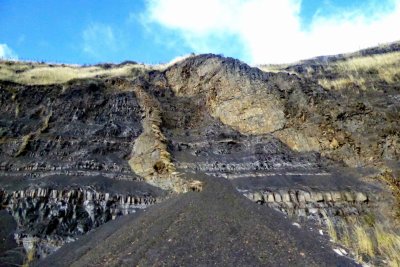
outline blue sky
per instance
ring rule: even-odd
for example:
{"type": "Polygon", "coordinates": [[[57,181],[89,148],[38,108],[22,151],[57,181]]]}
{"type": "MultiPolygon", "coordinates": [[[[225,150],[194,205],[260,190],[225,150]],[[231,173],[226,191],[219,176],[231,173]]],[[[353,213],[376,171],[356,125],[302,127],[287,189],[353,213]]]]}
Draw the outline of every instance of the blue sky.
{"type": "Polygon", "coordinates": [[[92,64],[102,62],[118,62],[130,60],[152,64],[169,61],[176,57],[191,53],[205,53],[209,52],[238,58],[251,64],[270,63],[285,63],[320,55],[348,52],[382,43],[400,40],[400,0],[324,0],[320,1],[306,0],[204,0],[200,1],[182,0],[82,0],[78,1],[66,0],[0,0],[0,57],[16,59],[65,63],[92,64]]]}

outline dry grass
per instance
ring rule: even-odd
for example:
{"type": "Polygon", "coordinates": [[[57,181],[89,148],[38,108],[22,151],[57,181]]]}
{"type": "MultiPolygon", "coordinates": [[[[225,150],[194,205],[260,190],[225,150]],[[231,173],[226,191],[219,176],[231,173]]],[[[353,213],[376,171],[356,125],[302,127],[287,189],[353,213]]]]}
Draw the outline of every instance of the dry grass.
{"type": "Polygon", "coordinates": [[[397,213],[396,215],[398,220],[400,221],[400,177],[396,177],[391,171],[387,170],[386,170],[378,176],[378,179],[386,183],[394,194],[397,204],[397,213]]]}
{"type": "Polygon", "coordinates": [[[382,225],[376,224],[371,226],[366,220],[359,220],[354,218],[340,219],[334,224],[330,218],[325,218],[327,232],[333,241],[346,247],[353,255],[357,261],[380,266],[400,267],[400,236],[392,230],[385,229],[382,225]]]}
{"type": "Polygon", "coordinates": [[[74,79],[94,78],[99,77],[103,78],[114,77],[128,77],[136,71],[144,70],[143,65],[129,64],[108,69],[96,66],[88,67],[58,65],[51,67],[49,65],[39,64],[34,64],[29,67],[30,65],[17,62],[13,64],[1,64],[0,73],[0,80],[5,80],[23,84],[40,85],[64,83],[74,79]]]}
{"type": "Polygon", "coordinates": [[[329,79],[323,78],[319,79],[320,85],[328,89],[338,90],[342,90],[356,85],[361,90],[375,90],[369,86],[373,86],[373,82],[379,81],[383,81],[389,84],[400,82],[400,52],[393,52],[388,53],[361,57],[355,57],[329,64],[325,67],[325,71],[332,73],[335,79],[329,79]]]}
{"type": "Polygon", "coordinates": [[[366,83],[364,78],[359,77],[357,78],[352,75],[347,76],[349,77],[343,78],[339,78],[331,80],[324,78],[318,80],[318,83],[323,87],[327,89],[334,90],[340,90],[351,87],[356,86],[362,89],[362,90],[366,90],[366,83]]]}
{"type": "Polygon", "coordinates": [[[367,233],[368,229],[364,225],[356,224],[352,230],[352,231],[354,235],[354,239],[357,243],[353,247],[356,253],[356,255],[359,255],[360,259],[361,260],[362,260],[362,256],[365,255],[371,258],[375,255],[373,242],[372,237],[371,235],[367,233]]]}
{"type": "Polygon", "coordinates": [[[379,252],[383,255],[388,259],[388,265],[391,266],[400,266],[400,236],[389,233],[384,230],[382,226],[377,225],[376,227],[375,225],[375,235],[379,252]]]}
{"type": "MultiPolygon", "coordinates": [[[[308,65],[304,65],[305,69],[303,73],[296,73],[301,76],[310,78],[311,77],[317,78],[319,84],[323,87],[330,90],[341,90],[351,88],[357,88],[364,91],[367,90],[376,90],[375,86],[377,81],[382,81],[388,84],[400,83],[400,52],[391,52],[389,53],[379,54],[368,56],[363,56],[354,54],[348,55],[345,59],[334,62],[327,63],[318,63],[316,64],[323,68],[322,70],[308,65]],[[334,78],[326,78],[327,76],[334,78]]],[[[292,65],[284,64],[259,65],[258,68],[267,72],[284,72],[297,74],[293,71],[288,71],[292,65]]],[[[301,64],[301,62],[297,62],[296,64],[301,64]]]]}
{"type": "Polygon", "coordinates": [[[284,69],[290,66],[286,64],[269,64],[267,65],[261,65],[257,66],[259,69],[265,72],[271,72],[276,73],[281,72],[285,72],[284,69]]]}
{"type": "Polygon", "coordinates": [[[43,85],[65,83],[74,79],[97,78],[110,78],[114,77],[127,78],[132,78],[150,70],[163,70],[193,55],[187,55],[189,56],[179,57],[166,64],[150,65],[129,63],[129,64],[110,66],[108,69],[101,66],[91,66],[87,67],[76,65],[69,65],[47,64],[28,62],[6,61],[0,61],[0,80],[9,81],[22,84],[37,85],[43,85]]]}
{"type": "Polygon", "coordinates": [[[333,242],[337,242],[338,240],[338,235],[335,226],[333,222],[330,218],[325,215],[324,216],[326,225],[328,234],[333,242]]]}

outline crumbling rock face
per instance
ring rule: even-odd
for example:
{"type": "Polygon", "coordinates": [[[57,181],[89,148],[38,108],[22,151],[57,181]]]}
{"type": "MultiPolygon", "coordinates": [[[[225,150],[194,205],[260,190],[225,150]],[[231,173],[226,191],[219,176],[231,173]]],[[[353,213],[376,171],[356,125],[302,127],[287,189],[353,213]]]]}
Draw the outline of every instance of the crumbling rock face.
{"type": "Polygon", "coordinates": [[[331,217],[336,216],[348,216],[364,214],[371,212],[372,203],[371,202],[371,198],[366,194],[362,192],[348,191],[329,191],[297,190],[293,189],[289,190],[282,189],[278,190],[266,189],[265,191],[243,192],[243,195],[249,199],[260,204],[269,206],[288,215],[313,219],[319,221],[323,219],[327,216],[331,217]]]}
{"type": "Polygon", "coordinates": [[[203,55],[196,57],[192,57],[171,67],[165,71],[166,86],[170,87],[177,96],[183,98],[200,99],[210,115],[243,134],[247,135],[272,133],[292,149],[301,152],[316,151],[337,161],[343,161],[348,165],[354,167],[369,165],[381,166],[385,164],[383,160],[399,160],[398,124],[400,103],[397,92],[389,88],[387,92],[363,92],[355,93],[351,91],[337,92],[326,91],[314,81],[285,73],[265,73],[260,70],[250,67],[237,60],[210,55],[203,55]]]}
{"type": "Polygon", "coordinates": [[[43,258],[56,250],[66,242],[72,241],[76,238],[92,229],[101,225],[120,216],[132,213],[139,209],[143,209],[162,200],[148,194],[140,195],[134,195],[112,194],[103,192],[99,192],[94,189],[89,187],[83,188],[71,188],[60,190],[48,188],[33,188],[11,192],[0,190],[0,200],[1,208],[7,210],[14,218],[17,223],[18,227],[15,237],[17,243],[24,246],[27,251],[33,249],[38,257],[43,258]]]}
{"type": "Polygon", "coordinates": [[[21,172],[35,174],[39,177],[43,177],[49,172],[60,172],[67,174],[74,175],[78,172],[92,171],[108,173],[108,176],[125,178],[129,176],[134,180],[139,178],[131,172],[126,159],[130,154],[133,141],[142,132],[141,121],[142,112],[133,92],[121,92],[108,90],[105,84],[99,81],[88,81],[84,82],[74,82],[70,85],[38,86],[25,86],[8,83],[0,82],[0,103],[2,115],[0,122],[0,170],[6,173],[21,172]]]}
{"type": "Polygon", "coordinates": [[[241,132],[247,134],[258,134],[269,133],[280,129],[284,127],[286,121],[285,116],[285,105],[280,96],[284,94],[283,89],[293,87],[293,83],[299,83],[297,78],[287,75],[286,80],[283,79],[279,81],[272,75],[251,68],[237,60],[221,58],[210,55],[205,56],[190,58],[168,69],[165,74],[169,84],[174,92],[179,96],[192,97],[192,96],[203,97],[206,99],[206,105],[211,115],[215,118],[241,132]]]}
{"type": "Polygon", "coordinates": [[[175,192],[184,192],[188,190],[187,182],[180,178],[178,173],[174,165],[171,160],[171,156],[167,148],[166,139],[160,128],[162,121],[160,114],[161,113],[159,103],[153,97],[143,90],[140,86],[136,86],[134,89],[145,112],[144,119],[142,120],[143,132],[135,141],[129,163],[133,171],[144,178],[148,183],[166,190],[171,190],[175,192]]]}

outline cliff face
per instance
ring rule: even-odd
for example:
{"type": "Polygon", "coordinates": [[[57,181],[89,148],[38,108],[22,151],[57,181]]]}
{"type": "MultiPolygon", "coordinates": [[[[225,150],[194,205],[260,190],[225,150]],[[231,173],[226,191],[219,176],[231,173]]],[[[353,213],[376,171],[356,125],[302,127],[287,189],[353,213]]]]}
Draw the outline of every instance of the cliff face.
{"type": "MultiPolygon", "coordinates": [[[[18,237],[36,243],[42,257],[47,256],[46,247],[58,240],[62,243],[123,214],[132,213],[141,208],[173,197],[152,213],[172,222],[172,214],[183,213],[182,226],[176,233],[189,229],[190,217],[196,212],[181,201],[193,196],[193,205],[199,205],[199,219],[207,220],[207,204],[198,204],[200,200],[217,207],[212,209],[217,224],[223,209],[230,209],[228,198],[236,198],[234,207],[249,205],[248,216],[257,216],[257,223],[265,212],[242,196],[293,217],[324,225],[328,218],[374,216],[379,220],[383,216],[395,216],[396,203],[387,185],[372,177],[389,177],[390,185],[395,184],[400,156],[400,98],[397,88],[389,85],[385,92],[369,92],[331,91],[323,87],[312,78],[283,72],[277,73],[264,72],[233,59],[212,55],[192,56],[165,69],[146,70],[129,78],[102,78],[70,81],[64,84],[44,85],[25,85],[0,81],[0,177],[2,207],[10,212],[18,223],[18,237]],[[190,191],[203,191],[182,197],[175,194],[190,191]],[[168,206],[173,212],[168,215],[168,206]]],[[[96,253],[105,249],[100,243],[97,249],[74,260],[87,263],[93,258],[99,264],[100,256],[96,253]]],[[[160,222],[141,215],[150,229],[163,227],[160,222]]],[[[253,232],[238,219],[234,227],[243,227],[243,241],[253,232]]],[[[322,264],[323,258],[313,261],[308,257],[296,259],[297,264],[307,263],[322,264]]],[[[129,263],[137,264],[144,259],[137,255],[129,261],[129,254],[120,255],[129,263]]],[[[277,228],[273,221],[267,220],[268,231],[260,229],[260,234],[277,228]]],[[[258,253],[253,265],[268,263],[258,253]]],[[[151,232],[137,237],[145,243],[151,232]]],[[[121,258],[114,258],[109,265],[119,265],[121,258]]],[[[197,255],[199,263],[206,263],[204,255],[197,255]]],[[[184,263],[166,257],[166,263],[184,263]]],[[[174,243],[172,254],[180,250],[179,245],[174,243]]],[[[224,248],[224,255],[236,257],[224,248]]],[[[171,241],[176,238],[175,232],[170,232],[171,241]]],[[[202,234],[199,242],[207,243],[202,234]]],[[[200,225],[197,231],[207,231],[200,225]]],[[[136,237],[131,232],[128,239],[136,237]]],[[[232,238],[227,232],[224,238],[232,238]]]]}

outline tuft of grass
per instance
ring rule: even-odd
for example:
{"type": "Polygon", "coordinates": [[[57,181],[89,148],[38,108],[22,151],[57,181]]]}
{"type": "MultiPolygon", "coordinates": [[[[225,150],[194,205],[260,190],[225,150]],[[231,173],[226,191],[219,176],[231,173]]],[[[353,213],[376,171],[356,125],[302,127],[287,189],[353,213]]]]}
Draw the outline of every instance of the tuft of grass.
{"type": "Polygon", "coordinates": [[[372,226],[369,219],[361,218],[348,217],[345,219],[337,219],[334,225],[332,219],[326,217],[325,220],[327,232],[333,241],[346,247],[354,256],[357,261],[374,265],[396,267],[400,267],[400,236],[395,232],[385,228],[381,225],[376,223],[372,226]]]}
{"type": "Polygon", "coordinates": [[[388,259],[388,266],[396,266],[396,267],[400,266],[400,236],[397,235],[390,232],[385,231],[382,226],[376,224],[375,229],[375,237],[377,242],[377,246],[380,253],[385,256],[386,259],[388,259]]]}
{"type": "Polygon", "coordinates": [[[331,218],[327,216],[327,214],[323,211],[321,211],[323,218],[324,218],[327,229],[328,234],[333,242],[337,242],[338,241],[338,237],[336,229],[334,224],[331,218]]]}
{"type": "Polygon", "coordinates": [[[365,225],[356,224],[352,230],[353,233],[356,241],[356,244],[354,244],[353,248],[358,256],[362,261],[362,256],[367,256],[371,258],[373,258],[375,254],[374,250],[375,251],[372,238],[372,237],[374,237],[367,233],[367,228],[363,226],[365,225]]]}
{"type": "Polygon", "coordinates": [[[327,64],[324,68],[324,71],[328,72],[333,79],[327,79],[323,77],[319,78],[318,81],[320,85],[327,89],[340,90],[357,87],[361,90],[374,90],[374,84],[378,81],[382,81],[388,84],[394,84],[400,82],[400,52],[392,52],[388,53],[368,56],[362,56],[354,57],[339,61],[327,64]]]}

